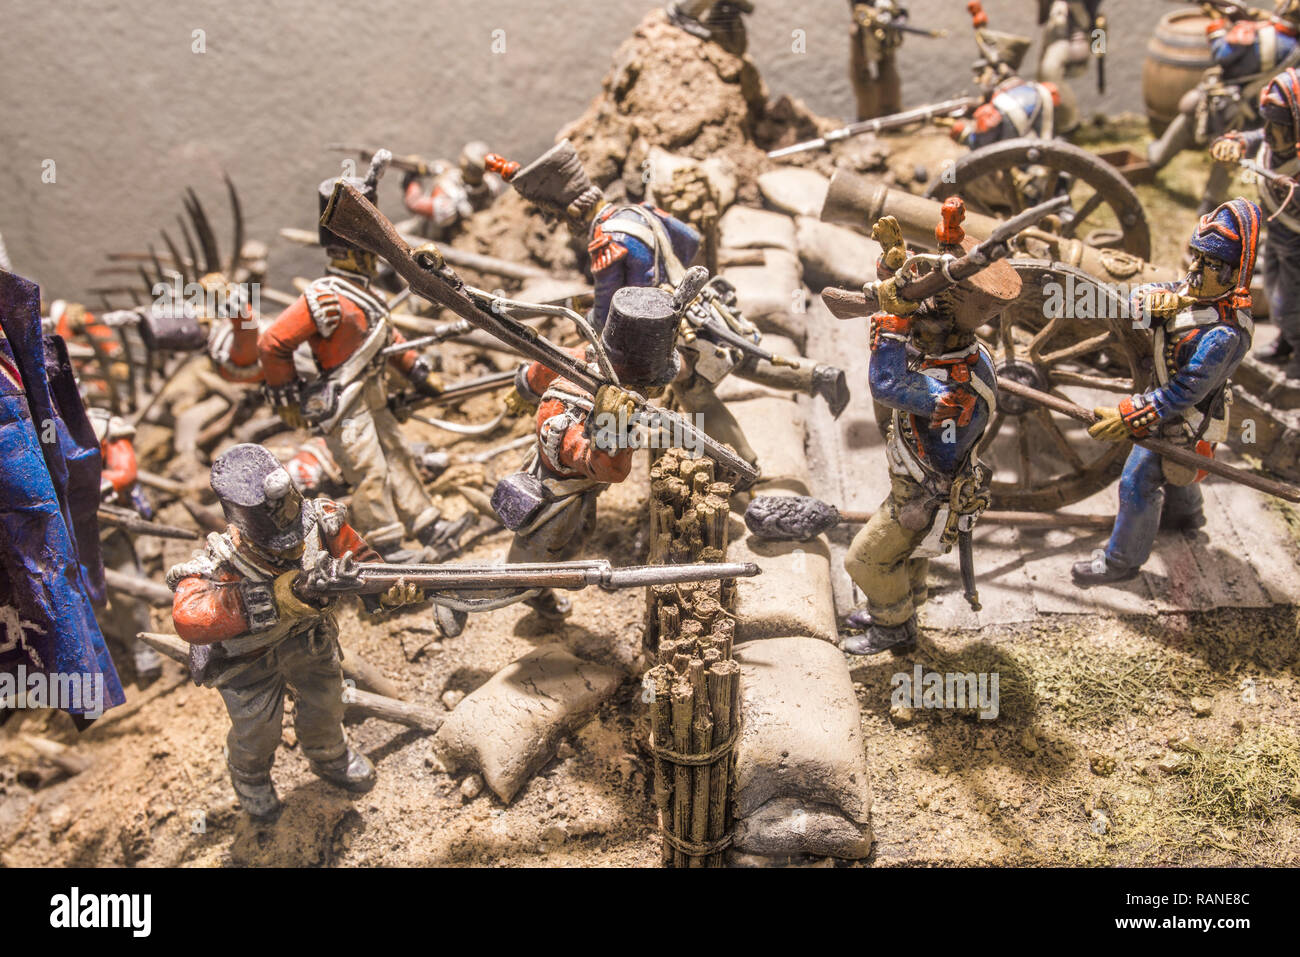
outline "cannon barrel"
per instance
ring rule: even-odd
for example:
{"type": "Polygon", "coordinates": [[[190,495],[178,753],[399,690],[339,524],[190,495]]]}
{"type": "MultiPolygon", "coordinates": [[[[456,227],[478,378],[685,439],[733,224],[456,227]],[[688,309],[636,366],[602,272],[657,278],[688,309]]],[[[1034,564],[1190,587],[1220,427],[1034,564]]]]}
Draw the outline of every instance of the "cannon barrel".
{"type": "MultiPolygon", "coordinates": [[[[838,170],[831,179],[821,214],[822,221],[847,227],[867,235],[876,221],[884,216],[896,217],[908,246],[936,249],[935,227],[941,220],[941,202],[894,188],[880,180],[845,170],[838,170]]],[[[1150,263],[1119,250],[1092,247],[1076,239],[1056,237],[1036,227],[1021,234],[1042,247],[1028,250],[1031,255],[1054,260],[1078,267],[1101,281],[1135,285],[1152,282],[1177,280],[1180,274],[1173,270],[1150,263]]],[[[968,211],[962,225],[966,234],[977,241],[986,240],[1002,222],[995,217],[968,211]]]]}

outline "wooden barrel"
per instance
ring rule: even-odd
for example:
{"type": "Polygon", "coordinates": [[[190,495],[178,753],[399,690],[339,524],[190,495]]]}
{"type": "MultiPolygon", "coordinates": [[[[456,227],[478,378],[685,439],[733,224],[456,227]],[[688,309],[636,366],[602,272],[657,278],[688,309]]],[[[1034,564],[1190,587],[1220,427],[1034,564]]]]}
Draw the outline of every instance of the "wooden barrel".
{"type": "Polygon", "coordinates": [[[1198,84],[1205,70],[1213,65],[1205,29],[1211,20],[1197,7],[1171,11],[1161,18],[1148,45],[1142,78],[1142,89],[1148,120],[1154,132],[1159,135],[1178,113],[1178,104],[1181,98],[1198,84]]]}

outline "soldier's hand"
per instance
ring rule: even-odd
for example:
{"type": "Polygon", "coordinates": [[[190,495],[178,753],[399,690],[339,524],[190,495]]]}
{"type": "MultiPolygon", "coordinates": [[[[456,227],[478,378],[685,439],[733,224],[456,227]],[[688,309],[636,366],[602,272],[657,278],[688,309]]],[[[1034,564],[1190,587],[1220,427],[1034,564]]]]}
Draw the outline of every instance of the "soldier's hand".
{"type": "Polygon", "coordinates": [[[306,429],[307,423],[302,414],[301,407],[298,403],[290,403],[284,405],[278,406],[276,410],[282,421],[292,429],[306,429]]]}
{"type": "Polygon", "coordinates": [[[617,386],[608,384],[601,387],[596,393],[593,411],[596,417],[606,413],[616,419],[620,418],[625,421],[631,418],[635,412],[638,403],[631,393],[617,386]]]}
{"type": "Polygon", "coordinates": [[[423,590],[417,585],[400,580],[380,596],[380,606],[387,610],[395,609],[406,605],[417,604],[424,600],[423,590]]]}
{"type": "Polygon", "coordinates": [[[539,407],[516,389],[512,389],[506,396],[503,404],[507,415],[514,417],[525,418],[535,416],[539,407]]]}
{"type": "Polygon", "coordinates": [[[1088,428],[1089,436],[1102,441],[1115,442],[1122,441],[1131,437],[1129,429],[1123,420],[1117,407],[1096,407],[1093,412],[1099,419],[1088,428]]]}
{"type": "Polygon", "coordinates": [[[914,314],[921,304],[901,297],[898,292],[898,277],[891,277],[879,283],[876,288],[880,307],[880,311],[897,316],[908,316],[914,314]]]}
{"type": "Polygon", "coordinates": [[[891,272],[895,272],[902,267],[906,259],[906,248],[899,223],[894,216],[885,216],[876,222],[872,230],[872,237],[882,246],[882,263],[891,272]]]}
{"type": "Polygon", "coordinates": [[[280,619],[295,619],[319,614],[321,610],[320,606],[313,605],[300,590],[302,583],[302,572],[295,568],[278,576],[274,581],[273,590],[277,613],[280,619]]]}
{"type": "Polygon", "coordinates": [[[1169,319],[1190,303],[1190,299],[1170,290],[1156,290],[1146,293],[1143,300],[1144,310],[1147,315],[1159,319],[1169,319]]]}
{"type": "Polygon", "coordinates": [[[1217,139],[1213,142],[1210,148],[1211,157],[1218,162],[1229,165],[1238,163],[1245,156],[1245,146],[1241,141],[1233,137],[1224,136],[1217,139]]]}

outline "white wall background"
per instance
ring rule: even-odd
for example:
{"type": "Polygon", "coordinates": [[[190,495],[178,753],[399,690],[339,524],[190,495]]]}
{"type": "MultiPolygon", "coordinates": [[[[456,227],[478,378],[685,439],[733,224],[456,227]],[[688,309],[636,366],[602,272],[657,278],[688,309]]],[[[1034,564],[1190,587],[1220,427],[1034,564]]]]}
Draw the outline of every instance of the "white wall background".
{"type": "MultiPolygon", "coordinates": [[[[338,156],[321,148],[333,140],[361,140],[433,157],[453,154],[466,139],[483,138],[499,151],[525,160],[548,145],[559,127],[579,114],[596,93],[615,49],[652,5],[644,0],[589,2],[469,0],[230,0],[202,3],[189,0],[0,0],[0,226],[15,269],[42,282],[48,296],[78,297],[96,281],[90,273],[112,249],[139,248],[163,225],[173,226],[185,185],[195,185],[222,233],[226,217],[220,171],[228,169],[243,194],[250,236],[272,241],[272,278],[280,284],[295,271],[313,273],[319,257],[274,238],[279,226],[314,224],[316,184],[337,170],[338,156]],[[56,182],[42,183],[43,162],[55,161],[56,182]],[[491,51],[496,30],[505,30],[505,53],[491,51]],[[195,30],[204,30],[207,52],[193,52],[195,30]]],[[[847,78],[847,0],[760,1],[749,23],[752,51],[772,94],[791,93],[826,115],[848,115],[853,105],[847,78]],[[792,30],[806,31],[807,53],[791,53],[792,30]]],[[[912,21],[950,28],[948,40],[907,39],[904,102],[917,104],[966,90],[974,52],[964,0],[912,0],[912,21]]],[[[1173,7],[1150,0],[1110,0],[1109,94],[1099,101],[1088,78],[1080,86],[1085,111],[1141,110],[1138,80],[1145,44],[1158,17],[1173,7]]],[[[984,0],[995,28],[1035,34],[1037,0],[984,0]]],[[[395,185],[380,193],[387,209],[401,208],[395,185]]]]}

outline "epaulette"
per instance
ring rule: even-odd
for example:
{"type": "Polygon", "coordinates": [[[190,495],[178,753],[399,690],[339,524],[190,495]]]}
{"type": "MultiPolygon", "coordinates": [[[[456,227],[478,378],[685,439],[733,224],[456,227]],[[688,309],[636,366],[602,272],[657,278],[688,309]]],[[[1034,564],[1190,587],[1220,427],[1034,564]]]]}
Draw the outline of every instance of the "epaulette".
{"type": "Polygon", "coordinates": [[[342,320],[342,307],[338,296],[328,284],[319,280],[310,284],[304,293],[309,313],[321,336],[327,338],[331,336],[342,320]]]}
{"type": "Polygon", "coordinates": [[[626,246],[618,242],[610,235],[604,231],[602,225],[598,224],[594,228],[592,238],[588,246],[592,272],[597,273],[604,271],[627,256],[628,250],[626,246]]]}

